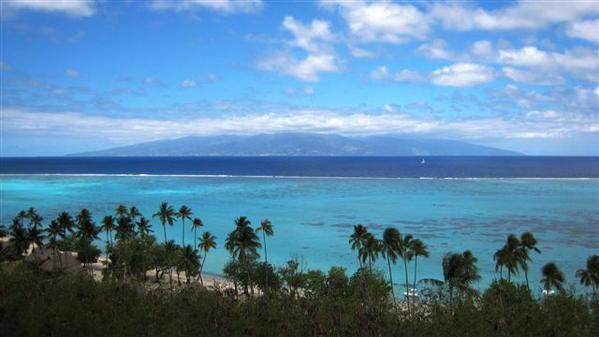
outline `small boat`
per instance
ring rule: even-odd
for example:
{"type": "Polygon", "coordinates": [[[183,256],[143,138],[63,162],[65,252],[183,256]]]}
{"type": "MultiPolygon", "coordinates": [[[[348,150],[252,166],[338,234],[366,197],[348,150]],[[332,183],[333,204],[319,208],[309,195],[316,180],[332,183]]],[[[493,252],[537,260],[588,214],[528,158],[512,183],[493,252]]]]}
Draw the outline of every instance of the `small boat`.
{"type": "Polygon", "coordinates": [[[417,297],[419,296],[418,291],[416,288],[411,288],[407,291],[404,291],[404,296],[413,297],[417,297]]]}
{"type": "Polygon", "coordinates": [[[420,163],[423,164],[425,164],[426,163],[424,158],[422,158],[420,163]]]}

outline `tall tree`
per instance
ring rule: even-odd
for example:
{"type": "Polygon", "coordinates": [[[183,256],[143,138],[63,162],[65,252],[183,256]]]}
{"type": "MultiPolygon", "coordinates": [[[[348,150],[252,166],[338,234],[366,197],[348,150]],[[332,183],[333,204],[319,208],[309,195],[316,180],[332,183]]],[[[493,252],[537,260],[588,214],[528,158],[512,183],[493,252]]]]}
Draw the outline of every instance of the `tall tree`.
{"type": "MultiPolygon", "coordinates": [[[[58,216],[56,220],[61,229],[60,234],[62,241],[66,239],[68,234],[73,232],[74,222],[71,216],[68,212],[61,212],[58,216]]],[[[63,264],[62,259],[59,255],[59,262],[62,268],[63,264]]]]}
{"type": "Polygon", "coordinates": [[[77,228],[76,237],[81,240],[84,240],[91,243],[94,240],[99,238],[98,235],[100,230],[93,221],[91,213],[86,209],[82,209],[76,217],[76,222],[77,228]]]}
{"type": "Polygon", "coordinates": [[[12,224],[10,227],[10,241],[12,244],[16,258],[21,258],[24,252],[26,252],[30,244],[29,237],[27,233],[27,229],[23,226],[22,221],[23,217],[17,216],[12,220],[12,224]]]}
{"type": "Polygon", "coordinates": [[[194,247],[198,248],[197,241],[197,230],[202,227],[205,226],[200,218],[194,218],[192,221],[192,230],[194,234],[194,247]]]}
{"type": "Polygon", "coordinates": [[[48,246],[52,249],[53,253],[53,258],[52,262],[53,266],[53,271],[56,272],[57,266],[56,267],[57,254],[57,250],[58,236],[59,238],[61,232],[61,228],[57,220],[52,220],[49,225],[46,229],[46,231],[48,234],[49,239],[48,246]]]}
{"type": "Polygon", "coordinates": [[[399,256],[399,246],[400,234],[397,228],[389,227],[384,230],[383,235],[381,246],[382,250],[381,251],[383,256],[387,260],[390,284],[394,303],[395,305],[396,298],[394,290],[394,285],[393,281],[391,263],[395,264],[399,256]]]}
{"type": "Polygon", "coordinates": [[[106,253],[108,252],[108,248],[109,244],[112,245],[112,231],[115,227],[114,223],[114,219],[111,215],[107,215],[106,217],[105,215],[101,222],[102,226],[102,231],[103,229],[106,233],[106,253]]]}
{"type": "Polygon", "coordinates": [[[182,220],[182,246],[185,246],[185,219],[191,219],[192,211],[190,208],[185,205],[182,205],[176,215],[176,216],[182,220]]]}
{"type": "Polygon", "coordinates": [[[453,307],[453,300],[454,290],[457,289],[461,292],[469,293],[473,293],[475,292],[471,285],[474,282],[479,280],[480,276],[478,272],[477,260],[469,250],[462,253],[447,253],[443,259],[443,271],[445,283],[448,287],[449,291],[450,307],[453,307]]]}
{"type": "Polygon", "coordinates": [[[408,309],[410,312],[410,296],[411,292],[409,286],[408,267],[408,263],[411,259],[411,252],[413,241],[413,237],[410,233],[402,237],[400,233],[400,239],[398,243],[398,248],[399,254],[404,262],[405,278],[406,297],[408,309]]]}
{"type": "Polygon", "coordinates": [[[586,262],[586,269],[580,269],[576,271],[576,276],[580,279],[580,283],[583,285],[592,287],[593,292],[597,292],[599,289],[599,255],[593,255],[588,258],[586,262]]]}
{"type": "Polygon", "coordinates": [[[137,221],[137,225],[138,231],[142,238],[148,236],[149,234],[153,232],[151,228],[152,226],[149,220],[142,216],[138,222],[137,221]]]}
{"type": "Polygon", "coordinates": [[[521,235],[520,242],[520,253],[518,254],[519,260],[519,264],[523,271],[524,271],[527,288],[529,289],[528,268],[528,262],[533,262],[530,256],[530,252],[533,251],[540,254],[542,252],[536,247],[537,243],[537,240],[531,232],[526,232],[521,235]]]}
{"type": "Polygon", "coordinates": [[[238,259],[241,265],[243,265],[246,272],[248,281],[244,285],[244,293],[249,296],[248,288],[251,284],[250,265],[251,260],[260,256],[257,251],[261,246],[259,239],[255,232],[251,226],[251,222],[244,215],[235,219],[236,229],[230,232],[225,242],[225,247],[231,254],[234,259],[238,259]]]}
{"type": "Polygon", "coordinates": [[[142,216],[142,214],[138,208],[134,206],[133,206],[129,209],[128,214],[128,215],[131,219],[131,221],[134,225],[136,222],[136,220],[137,218],[142,216]]]}
{"type": "Polygon", "coordinates": [[[358,252],[358,259],[361,269],[362,267],[362,257],[361,252],[364,245],[367,237],[369,233],[368,232],[367,228],[360,224],[354,226],[354,232],[350,237],[349,242],[351,245],[351,249],[358,252]]]}
{"type": "Polygon", "coordinates": [[[265,258],[265,262],[268,263],[267,252],[266,236],[273,236],[274,233],[273,228],[271,221],[267,219],[263,219],[261,222],[259,227],[257,227],[256,232],[260,232],[261,231],[263,235],[264,249],[265,258]]]}
{"type": "Polygon", "coordinates": [[[412,243],[411,251],[413,256],[414,256],[414,273],[413,288],[416,289],[417,279],[417,266],[418,256],[427,257],[429,257],[429,253],[428,248],[420,239],[414,239],[412,243]]]}
{"type": "Polygon", "coordinates": [[[200,265],[199,260],[198,251],[190,245],[186,245],[188,246],[183,247],[181,253],[181,259],[182,257],[181,264],[182,268],[185,272],[186,280],[187,284],[190,284],[192,277],[199,273],[200,265]]]}
{"type": "Polygon", "coordinates": [[[162,202],[157,213],[153,214],[153,218],[158,218],[161,223],[163,227],[164,233],[164,243],[168,242],[167,237],[166,228],[166,224],[172,226],[176,215],[175,209],[166,202],[162,202]]]}
{"type": "Polygon", "coordinates": [[[380,242],[375,236],[370,233],[368,233],[365,240],[364,244],[361,249],[360,254],[362,257],[362,263],[368,262],[369,271],[372,272],[372,265],[376,260],[381,250],[380,242]]]}
{"type": "Polygon", "coordinates": [[[541,282],[548,295],[552,289],[552,288],[556,288],[558,290],[562,290],[563,286],[562,286],[565,281],[564,275],[559,269],[555,263],[550,262],[545,265],[541,268],[542,273],[542,277],[541,282]]]}
{"type": "Polygon", "coordinates": [[[203,285],[202,272],[205,265],[206,258],[208,253],[211,249],[215,249],[217,245],[216,242],[216,237],[214,236],[209,232],[204,232],[200,240],[199,248],[202,253],[202,261],[200,267],[199,274],[201,285],[203,285]]]}
{"type": "Polygon", "coordinates": [[[125,205],[121,204],[117,206],[115,210],[115,214],[117,218],[121,218],[129,216],[129,211],[127,207],[125,205]]]}

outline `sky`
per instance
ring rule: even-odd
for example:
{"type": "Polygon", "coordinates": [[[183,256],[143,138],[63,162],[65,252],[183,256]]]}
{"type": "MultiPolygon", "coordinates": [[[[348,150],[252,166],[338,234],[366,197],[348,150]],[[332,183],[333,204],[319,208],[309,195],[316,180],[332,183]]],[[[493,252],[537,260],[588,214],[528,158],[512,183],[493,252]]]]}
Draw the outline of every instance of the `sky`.
{"type": "Polygon", "coordinates": [[[599,155],[599,1],[416,1],[364,1],[168,0],[144,1],[68,0],[4,0],[0,1],[1,156],[61,155],[161,139],[198,135],[314,132],[358,136],[389,133],[408,138],[452,139],[513,150],[532,155],[599,155]]]}

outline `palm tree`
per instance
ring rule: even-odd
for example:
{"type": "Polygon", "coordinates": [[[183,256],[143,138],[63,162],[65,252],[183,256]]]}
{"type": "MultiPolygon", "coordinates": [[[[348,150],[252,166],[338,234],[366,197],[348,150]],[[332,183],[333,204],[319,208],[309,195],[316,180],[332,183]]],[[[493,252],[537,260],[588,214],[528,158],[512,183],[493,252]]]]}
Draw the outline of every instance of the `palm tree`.
{"type": "Polygon", "coordinates": [[[30,208],[27,213],[27,217],[29,218],[30,222],[30,227],[32,227],[36,228],[42,224],[43,219],[37,212],[34,208],[30,208]]]}
{"type": "Polygon", "coordinates": [[[362,267],[362,257],[360,253],[368,235],[368,231],[367,228],[360,224],[354,226],[354,231],[350,238],[349,242],[351,245],[351,249],[358,252],[358,259],[361,269],[362,267]]]}
{"type": "Polygon", "coordinates": [[[527,289],[529,289],[528,270],[528,261],[532,261],[529,252],[533,251],[537,253],[541,253],[541,251],[536,247],[537,241],[533,234],[530,232],[526,232],[521,235],[520,242],[520,249],[521,251],[519,255],[520,256],[519,263],[521,267],[524,272],[527,286],[527,289]]]}
{"type": "Polygon", "coordinates": [[[372,271],[372,265],[376,260],[381,250],[379,240],[372,234],[368,233],[365,241],[360,252],[361,257],[363,263],[368,261],[369,271],[372,271]]]}
{"type": "Polygon", "coordinates": [[[414,267],[414,273],[413,288],[416,289],[417,277],[417,262],[418,256],[427,257],[429,257],[429,253],[428,248],[420,239],[415,239],[412,243],[412,248],[411,252],[414,257],[415,264],[414,267]]]}
{"type": "Polygon", "coordinates": [[[591,286],[593,291],[596,292],[599,288],[599,255],[593,255],[588,258],[586,264],[586,269],[581,269],[577,270],[576,275],[580,279],[580,283],[586,286],[591,286]]]}
{"type": "Polygon", "coordinates": [[[114,223],[114,219],[112,216],[108,215],[102,219],[102,228],[106,233],[106,252],[108,252],[109,241],[111,246],[112,244],[112,231],[115,227],[114,223]]]}
{"type": "Polygon", "coordinates": [[[58,215],[57,219],[56,219],[61,228],[61,235],[60,235],[62,239],[66,239],[67,233],[71,233],[73,232],[74,222],[71,216],[68,212],[63,212],[58,215]]]}
{"type": "Polygon", "coordinates": [[[6,228],[5,225],[1,224],[0,225],[0,238],[3,237],[5,237],[8,233],[6,228]]]}
{"type": "Polygon", "coordinates": [[[188,245],[182,248],[181,255],[182,260],[181,261],[182,267],[186,274],[186,278],[187,284],[189,284],[193,275],[198,272],[200,267],[199,262],[198,251],[191,246],[192,245],[188,245]]]}
{"type": "Polygon", "coordinates": [[[131,222],[135,224],[135,221],[137,217],[141,217],[142,215],[138,208],[134,206],[133,206],[129,209],[129,213],[128,214],[131,219],[131,222]]]}
{"type": "Polygon", "coordinates": [[[169,269],[169,283],[172,288],[172,269],[175,264],[176,257],[175,254],[178,250],[178,246],[173,239],[164,243],[164,247],[166,254],[166,263],[169,269]]]}
{"type": "Polygon", "coordinates": [[[266,236],[273,236],[274,232],[273,231],[273,227],[271,221],[267,219],[263,219],[261,222],[260,226],[256,229],[256,232],[262,231],[263,236],[264,248],[265,258],[265,262],[268,263],[267,254],[266,236]]]}
{"type": "MultiPolygon", "coordinates": [[[[225,242],[225,248],[231,253],[232,257],[238,259],[241,264],[245,266],[248,281],[251,283],[251,279],[249,269],[249,265],[250,259],[259,257],[257,250],[262,246],[257,235],[251,226],[251,222],[244,215],[235,219],[236,229],[230,232],[225,242]]],[[[244,284],[244,293],[249,296],[248,289],[248,284],[244,284]]]]}
{"type": "Polygon", "coordinates": [[[185,205],[182,205],[179,210],[176,216],[182,220],[182,245],[185,246],[185,219],[191,219],[192,211],[190,208],[185,205]]]}
{"type": "Polygon", "coordinates": [[[14,247],[16,256],[20,258],[23,254],[28,249],[30,244],[28,235],[27,234],[27,230],[23,227],[22,222],[22,217],[18,216],[13,219],[12,224],[10,228],[10,234],[11,236],[10,241],[14,247]]]}
{"type": "Polygon", "coordinates": [[[122,204],[119,204],[115,210],[115,214],[117,218],[120,218],[127,217],[129,212],[126,206],[122,204]]]}
{"type": "Polygon", "coordinates": [[[98,235],[100,230],[95,224],[92,219],[91,213],[86,209],[82,209],[76,217],[76,222],[77,228],[76,237],[79,239],[84,240],[88,242],[92,242],[93,240],[98,239],[98,235]]]}
{"type": "Polygon", "coordinates": [[[207,254],[211,249],[215,249],[217,245],[216,242],[216,237],[210,234],[212,233],[208,232],[204,232],[200,240],[199,249],[204,252],[203,253],[202,261],[200,267],[199,274],[201,285],[203,285],[203,280],[201,275],[204,267],[207,255],[207,254]]]}
{"type": "Polygon", "coordinates": [[[524,263],[527,257],[523,255],[525,251],[521,249],[521,244],[517,237],[513,234],[510,234],[507,239],[506,244],[499,250],[494,254],[494,258],[496,261],[495,271],[499,269],[501,273],[501,277],[503,277],[502,271],[504,266],[508,272],[508,282],[511,282],[511,275],[518,273],[520,264],[524,263]]]}
{"type": "Polygon", "coordinates": [[[411,259],[411,253],[410,253],[413,241],[413,237],[410,233],[402,237],[400,233],[398,244],[398,251],[404,263],[405,277],[406,297],[408,308],[408,313],[410,310],[410,292],[409,285],[408,268],[407,264],[411,259]]]}
{"type": "MultiPolygon", "coordinates": [[[[58,216],[56,220],[61,230],[60,229],[60,234],[59,234],[62,240],[65,240],[67,236],[67,233],[72,233],[73,231],[74,224],[73,220],[71,216],[68,212],[61,212],[58,216]]],[[[62,269],[62,259],[59,255],[59,262],[62,269]]]]}
{"type": "Polygon", "coordinates": [[[192,230],[194,233],[194,247],[198,248],[197,241],[197,230],[202,227],[205,226],[200,218],[194,218],[192,221],[192,230]]]}
{"type": "Polygon", "coordinates": [[[157,213],[153,214],[153,218],[154,218],[158,217],[163,227],[164,233],[164,243],[168,242],[167,239],[166,228],[166,224],[173,225],[174,219],[176,215],[176,213],[172,206],[168,205],[168,203],[163,201],[160,205],[159,211],[157,213]]]}
{"type": "Polygon", "coordinates": [[[392,275],[391,263],[395,264],[398,258],[399,242],[400,238],[400,234],[398,230],[392,227],[389,227],[384,230],[383,234],[383,238],[381,244],[381,249],[382,255],[386,258],[388,265],[388,269],[391,288],[394,303],[395,305],[396,297],[394,291],[394,285],[392,275]]]}
{"type": "Polygon", "coordinates": [[[48,234],[49,238],[49,242],[48,245],[53,251],[53,270],[56,271],[57,248],[57,239],[61,233],[61,229],[60,225],[57,220],[52,220],[47,229],[46,230],[48,234]]]}
{"type": "Polygon", "coordinates": [[[455,288],[462,292],[473,293],[476,291],[471,288],[472,283],[479,280],[480,276],[478,272],[477,260],[468,249],[461,254],[459,253],[447,253],[443,259],[443,271],[445,283],[448,287],[449,291],[450,307],[452,307],[453,299],[453,292],[455,288]]]}
{"type": "Polygon", "coordinates": [[[545,265],[541,269],[543,277],[540,282],[542,283],[545,290],[548,295],[553,287],[558,290],[562,290],[562,285],[565,281],[564,275],[559,269],[555,263],[550,262],[545,265]]]}
{"type": "Polygon", "coordinates": [[[142,238],[149,234],[153,232],[151,229],[152,226],[149,220],[142,216],[137,224],[139,234],[143,237],[142,238]]]}

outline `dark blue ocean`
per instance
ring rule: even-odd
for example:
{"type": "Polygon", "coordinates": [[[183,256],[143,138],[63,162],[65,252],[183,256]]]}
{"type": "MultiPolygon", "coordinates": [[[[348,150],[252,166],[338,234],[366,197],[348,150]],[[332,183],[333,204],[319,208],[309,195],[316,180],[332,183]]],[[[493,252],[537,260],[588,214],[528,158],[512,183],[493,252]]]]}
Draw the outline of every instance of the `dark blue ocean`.
{"type": "MultiPolygon", "coordinates": [[[[379,157],[375,158],[341,157],[156,158],[84,158],[63,157],[59,158],[0,158],[0,222],[7,224],[19,210],[36,207],[47,223],[63,210],[75,213],[82,208],[89,208],[98,223],[104,215],[113,214],[118,203],[138,207],[148,219],[164,200],[177,207],[184,204],[192,208],[194,216],[202,218],[206,230],[217,236],[218,248],[207,257],[206,272],[220,273],[229,256],[224,247],[224,239],[234,226],[236,216],[245,215],[255,224],[268,217],[274,225],[275,235],[268,240],[269,260],[280,266],[293,257],[300,259],[303,267],[326,270],[336,264],[353,271],[359,265],[355,253],[349,249],[348,240],[355,224],[363,224],[378,236],[389,225],[423,240],[432,252],[430,258],[418,260],[419,278],[442,278],[441,259],[446,252],[470,249],[478,257],[483,286],[497,277],[492,256],[503,244],[508,234],[532,231],[538,239],[542,254],[533,255],[529,274],[535,288],[539,290],[540,267],[551,260],[563,270],[569,283],[576,284],[575,271],[583,267],[588,256],[599,253],[599,158],[565,157],[379,157]]],[[[167,229],[169,239],[182,240],[182,228],[180,223],[167,229]]],[[[394,268],[394,280],[402,282],[404,275],[401,264],[394,268]]],[[[160,223],[152,219],[155,232],[161,233],[160,223]]],[[[193,233],[186,227],[187,244],[193,233]]],[[[379,260],[378,267],[385,271],[384,262],[379,260]]],[[[523,282],[523,274],[515,277],[523,282]]]]}
{"type": "Polygon", "coordinates": [[[221,175],[244,176],[287,176],[310,177],[355,177],[418,178],[422,177],[441,178],[453,177],[460,178],[599,178],[599,157],[526,157],[90,157],[7,158],[0,158],[0,174],[138,174],[161,175],[221,175]]]}

